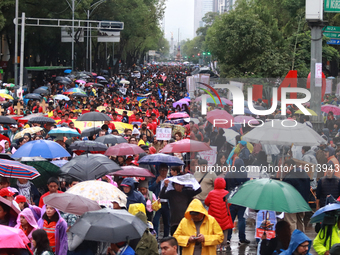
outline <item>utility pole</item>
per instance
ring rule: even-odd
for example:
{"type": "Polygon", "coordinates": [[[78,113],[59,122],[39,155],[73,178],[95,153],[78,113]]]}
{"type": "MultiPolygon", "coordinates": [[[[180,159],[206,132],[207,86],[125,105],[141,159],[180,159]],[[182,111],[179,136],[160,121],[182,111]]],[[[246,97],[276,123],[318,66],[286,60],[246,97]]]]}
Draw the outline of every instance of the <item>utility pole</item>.
{"type": "Polygon", "coordinates": [[[75,0],[72,0],[72,72],[74,69],[74,20],[75,4],[75,0]]]}
{"type": "Polygon", "coordinates": [[[15,13],[15,17],[16,21],[15,26],[15,45],[14,68],[15,82],[14,80],[15,85],[18,85],[18,17],[19,0],[16,0],[15,13]]]}
{"type": "Polygon", "coordinates": [[[312,116],[311,121],[315,130],[320,130],[323,126],[323,120],[321,112],[322,81],[322,31],[324,26],[323,19],[323,0],[306,0],[306,7],[305,16],[308,23],[311,28],[311,66],[310,87],[311,97],[310,108],[316,112],[317,116],[312,116]]]}
{"type": "Polygon", "coordinates": [[[20,61],[20,80],[19,84],[20,88],[20,91],[22,91],[23,83],[23,78],[24,60],[24,51],[25,33],[25,14],[23,11],[22,15],[21,32],[21,44],[20,61]]]}
{"type": "MultiPolygon", "coordinates": [[[[87,34],[86,32],[87,38],[86,37],[87,41],[86,54],[86,70],[89,70],[91,73],[91,69],[89,69],[89,59],[88,61],[89,57],[89,21],[87,24],[88,29],[87,27],[87,34]]],[[[89,20],[90,12],[91,11],[87,10],[87,20],[89,20]]]]}

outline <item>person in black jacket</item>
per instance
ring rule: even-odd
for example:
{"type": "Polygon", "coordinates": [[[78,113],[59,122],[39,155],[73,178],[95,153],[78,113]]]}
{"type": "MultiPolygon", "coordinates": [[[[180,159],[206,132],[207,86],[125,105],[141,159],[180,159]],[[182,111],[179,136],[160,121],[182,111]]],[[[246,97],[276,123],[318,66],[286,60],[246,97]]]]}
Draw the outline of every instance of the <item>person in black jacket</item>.
{"type": "Polygon", "coordinates": [[[26,179],[18,179],[16,183],[17,184],[12,187],[17,189],[19,193],[19,195],[21,195],[25,196],[29,204],[38,206],[39,204],[40,196],[41,196],[38,190],[33,183],[26,179]]]}
{"type": "MultiPolygon", "coordinates": [[[[307,173],[302,169],[296,166],[295,160],[289,159],[284,164],[284,168],[288,173],[284,176],[283,181],[292,185],[301,195],[305,200],[308,204],[308,202],[310,191],[310,179],[307,173]]],[[[303,232],[305,231],[304,218],[305,212],[301,212],[299,213],[285,213],[285,219],[290,225],[292,231],[297,229],[303,232]]]]}

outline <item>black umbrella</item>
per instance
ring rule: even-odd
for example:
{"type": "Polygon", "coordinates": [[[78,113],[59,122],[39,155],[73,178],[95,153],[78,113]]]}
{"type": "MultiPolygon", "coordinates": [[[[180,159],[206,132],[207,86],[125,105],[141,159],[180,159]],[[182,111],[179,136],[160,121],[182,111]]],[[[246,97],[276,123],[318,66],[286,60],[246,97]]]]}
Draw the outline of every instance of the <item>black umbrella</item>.
{"type": "Polygon", "coordinates": [[[100,142],[104,144],[111,144],[113,145],[123,143],[127,143],[127,141],[124,137],[110,134],[109,134],[107,135],[106,135],[96,138],[95,142],[100,142]]]}
{"type": "Polygon", "coordinates": [[[24,96],[26,100],[27,99],[31,99],[38,100],[42,99],[42,96],[39,94],[33,93],[29,93],[31,94],[28,94],[24,96]]]}
{"type": "Polygon", "coordinates": [[[107,115],[103,113],[97,112],[89,112],[84,114],[77,119],[77,121],[112,121],[112,119],[107,115]]]}
{"type": "Polygon", "coordinates": [[[81,93],[72,93],[74,94],[70,94],[70,96],[79,97],[88,97],[88,95],[81,93]]]}
{"type": "Polygon", "coordinates": [[[108,147],[104,144],[99,142],[91,141],[76,141],[72,144],[71,144],[69,148],[72,150],[83,150],[88,152],[89,151],[106,151],[108,147]]]}
{"type": "Polygon", "coordinates": [[[72,82],[70,82],[66,80],[62,80],[62,81],[57,82],[63,85],[67,85],[71,83],[72,82]]]}
{"type": "Polygon", "coordinates": [[[40,88],[36,89],[33,91],[33,93],[40,94],[48,95],[50,92],[48,90],[40,88]]]}
{"type": "Polygon", "coordinates": [[[0,116],[0,124],[17,124],[17,122],[13,119],[9,117],[4,116],[0,116]]]}
{"type": "Polygon", "coordinates": [[[87,128],[82,131],[81,136],[82,137],[89,137],[99,133],[101,129],[100,127],[90,127],[92,128],[87,128]]]}
{"type": "Polygon", "coordinates": [[[98,83],[102,83],[107,84],[109,82],[106,80],[99,80],[98,83]]]}
{"type": "Polygon", "coordinates": [[[85,240],[89,240],[103,242],[113,243],[124,242],[135,239],[140,238],[143,234],[147,227],[139,218],[131,214],[125,210],[115,210],[106,208],[101,210],[96,211],[88,212],[81,216],[74,225],[70,228],[70,232],[75,234],[79,236],[85,240]]]}
{"type": "Polygon", "coordinates": [[[99,87],[104,87],[104,85],[98,83],[94,83],[93,85],[92,83],[92,86],[99,87]]]}
{"type": "Polygon", "coordinates": [[[47,117],[34,117],[32,118],[27,122],[32,123],[37,123],[43,125],[47,123],[49,123],[54,124],[55,122],[56,121],[52,119],[47,117]]]}
{"type": "Polygon", "coordinates": [[[95,180],[103,176],[108,174],[123,169],[117,164],[111,160],[107,157],[101,154],[87,154],[76,157],[70,161],[60,168],[62,175],[67,175],[77,179],[81,181],[95,180]]]}

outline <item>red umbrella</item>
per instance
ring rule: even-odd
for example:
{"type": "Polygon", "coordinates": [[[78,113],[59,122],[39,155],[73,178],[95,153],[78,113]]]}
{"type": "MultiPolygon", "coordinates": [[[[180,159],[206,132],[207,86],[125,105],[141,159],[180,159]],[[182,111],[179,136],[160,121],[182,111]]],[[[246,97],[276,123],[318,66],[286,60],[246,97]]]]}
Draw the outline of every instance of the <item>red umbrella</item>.
{"type": "Polygon", "coordinates": [[[207,114],[207,120],[211,123],[216,127],[223,128],[229,128],[231,127],[234,120],[233,116],[226,111],[224,110],[216,109],[212,111],[209,111],[207,114]]]}
{"type": "Polygon", "coordinates": [[[135,177],[156,177],[150,171],[144,168],[132,166],[130,165],[128,166],[123,166],[122,169],[124,170],[120,170],[115,172],[109,175],[118,176],[135,177]]]}
{"type": "Polygon", "coordinates": [[[129,155],[133,155],[141,153],[142,153],[146,152],[138,146],[133,144],[126,143],[122,143],[114,146],[109,147],[106,151],[104,155],[109,156],[118,156],[129,155]]]}
{"type": "Polygon", "coordinates": [[[175,153],[194,152],[198,152],[212,150],[212,148],[205,143],[194,140],[185,139],[177,142],[171,143],[165,146],[160,152],[163,153],[175,153]]]}
{"type": "Polygon", "coordinates": [[[168,117],[168,119],[185,118],[191,117],[185,112],[175,112],[177,113],[170,114],[168,117]]]}

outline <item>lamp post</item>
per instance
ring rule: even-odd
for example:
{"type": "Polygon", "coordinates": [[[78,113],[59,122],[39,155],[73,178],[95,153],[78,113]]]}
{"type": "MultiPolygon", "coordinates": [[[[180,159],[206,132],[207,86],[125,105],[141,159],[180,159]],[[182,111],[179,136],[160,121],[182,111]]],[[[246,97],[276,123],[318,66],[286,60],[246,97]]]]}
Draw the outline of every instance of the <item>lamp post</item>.
{"type": "Polygon", "coordinates": [[[15,26],[15,52],[14,67],[15,81],[15,85],[18,85],[18,21],[18,16],[19,0],[16,0],[15,13],[15,17],[16,21],[15,26]]]}

